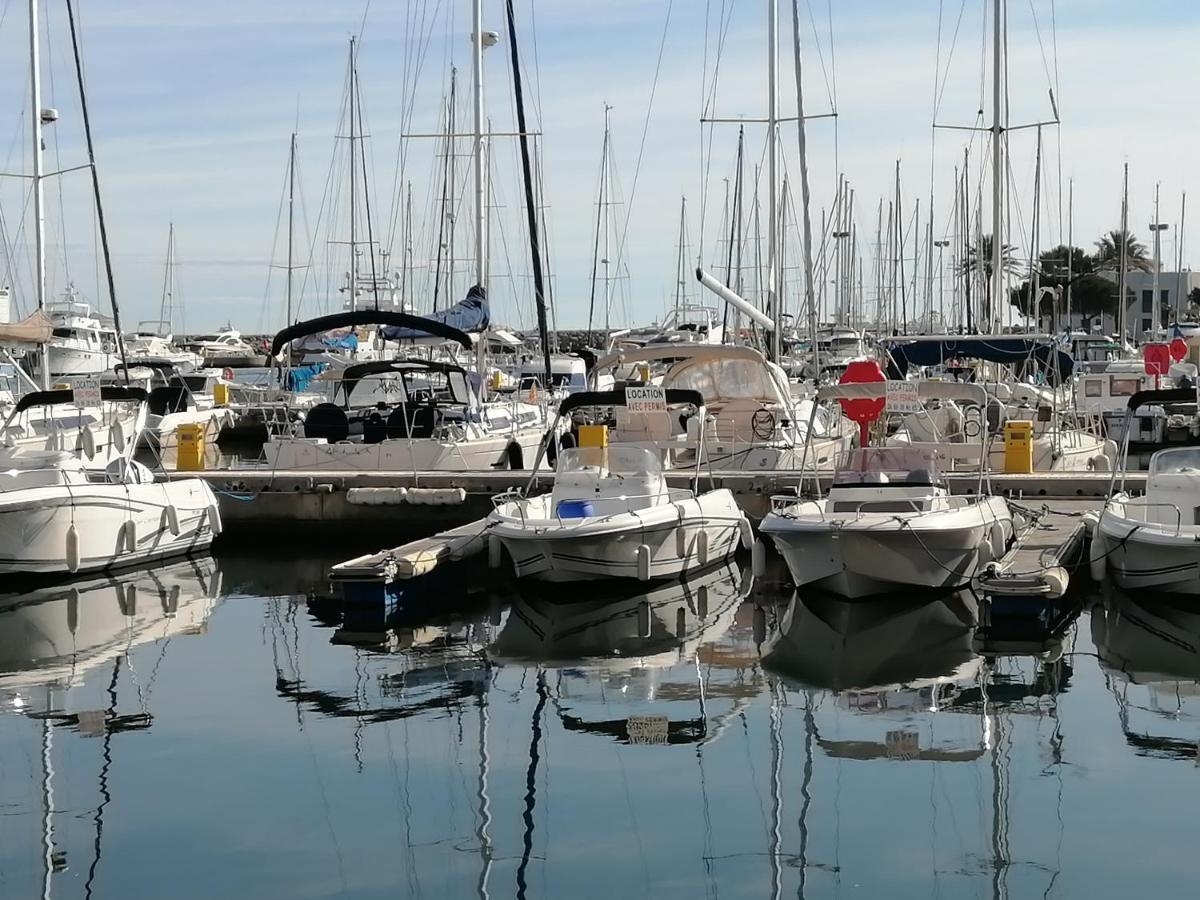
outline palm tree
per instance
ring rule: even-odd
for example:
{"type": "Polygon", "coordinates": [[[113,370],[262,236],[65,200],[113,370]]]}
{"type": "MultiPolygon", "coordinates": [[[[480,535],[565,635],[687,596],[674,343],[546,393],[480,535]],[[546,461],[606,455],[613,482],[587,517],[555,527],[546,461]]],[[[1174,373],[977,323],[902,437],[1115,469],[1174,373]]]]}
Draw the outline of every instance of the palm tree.
{"type": "MultiPolygon", "coordinates": [[[[959,266],[959,275],[965,279],[969,285],[972,278],[982,273],[984,288],[983,324],[986,328],[991,321],[992,299],[993,254],[993,239],[991,235],[981,235],[977,245],[967,245],[965,256],[959,266]]],[[[1027,267],[1016,257],[1016,247],[1006,243],[1001,246],[1001,270],[1003,274],[1021,277],[1026,274],[1027,267]]]]}
{"type": "Polygon", "coordinates": [[[1145,247],[1132,232],[1116,229],[1106,232],[1096,243],[1097,248],[1096,259],[1098,268],[1107,269],[1116,269],[1120,264],[1122,244],[1124,245],[1127,270],[1152,271],[1154,264],[1145,247]]]}

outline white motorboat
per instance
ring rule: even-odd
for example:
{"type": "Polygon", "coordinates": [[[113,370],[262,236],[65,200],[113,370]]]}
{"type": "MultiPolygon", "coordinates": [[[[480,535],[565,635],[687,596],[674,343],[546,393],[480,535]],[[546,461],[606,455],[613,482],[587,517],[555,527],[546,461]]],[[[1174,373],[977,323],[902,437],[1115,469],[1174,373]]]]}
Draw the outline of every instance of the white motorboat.
{"type": "MultiPolygon", "coordinates": [[[[1102,580],[1107,570],[1119,588],[1200,596],[1200,447],[1184,447],[1163,449],[1152,455],[1144,495],[1135,497],[1124,489],[1125,471],[1128,465],[1130,430],[1126,428],[1119,490],[1112,494],[1096,521],[1091,546],[1092,577],[1102,580]]],[[[1187,402],[1188,396],[1194,400],[1195,392],[1189,388],[1160,391],[1140,391],[1128,400],[1127,423],[1139,406],[1187,402]]]]}
{"type": "MultiPolygon", "coordinates": [[[[208,483],[196,478],[156,482],[148,468],[131,460],[136,434],[128,442],[124,453],[107,464],[89,465],[82,456],[62,451],[12,450],[0,458],[0,573],[12,575],[64,575],[113,568],[207,549],[222,526],[216,499],[208,483]]],[[[145,405],[145,393],[135,388],[102,388],[102,402],[145,405]]],[[[73,391],[57,390],[24,397],[22,403],[73,404],[73,391]]]]}
{"type": "MultiPolygon", "coordinates": [[[[68,287],[66,294],[60,299],[47,307],[46,311],[53,325],[53,334],[45,349],[49,359],[49,372],[51,377],[96,375],[110,369],[117,358],[116,333],[110,322],[97,315],[88,304],[80,301],[74,287],[68,287]]],[[[31,357],[32,369],[35,376],[41,371],[42,354],[31,357]]]]}
{"type": "Polygon", "coordinates": [[[201,354],[185,350],[175,345],[173,336],[169,327],[169,322],[148,320],[139,322],[136,331],[126,334],[124,343],[126,356],[132,366],[147,360],[167,360],[180,367],[200,368],[205,363],[201,354]]]}
{"type": "Polygon", "coordinates": [[[183,346],[185,350],[199,355],[204,366],[215,367],[244,367],[266,365],[267,359],[263,353],[243,338],[240,332],[227,325],[216,332],[198,336],[186,342],[183,346]]]}
{"type": "MultiPolygon", "coordinates": [[[[141,444],[154,450],[176,446],[178,429],[186,425],[200,425],[204,430],[206,440],[215,441],[223,428],[233,426],[236,417],[232,410],[216,402],[214,391],[217,385],[224,384],[227,396],[230,391],[230,383],[224,376],[233,373],[217,370],[181,371],[171,360],[147,358],[129,363],[128,372],[130,380],[148,387],[148,414],[141,435],[141,444]]],[[[123,365],[115,367],[118,378],[124,377],[123,365]]]]}
{"type": "MultiPolygon", "coordinates": [[[[501,402],[481,402],[479,376],[454,363],[420,359],[377,360],[354,365],[339,372],[332,400],[308,409],[300,433],[273,436],[262,446],[265,463],[275,470],[303,469],[456,471],[502,467],[522,470],[533,459],[545,431],[546,417],[543,407],[514,399],[501,402]]],[[[466,333],[442,323],[402,313],[379,311],[362,311],[329,316],[294,325],[277,334],[272,351],[277,356],[288,342],[316,330],[323,331],[335,326],[371,323],[420,330],[472,349],[474,344],[466,333]]]]}
{"type": "MultiPolygon", "coordinates": [[[[727,488],[698,493],[698,471],[691,489],[669,488],[662,472],[661,453],[645,446],[613,444],[559,450],[553,491],[533,497],[516,491],[497,496],[489,519],[490,541],[497,541],[510,558],[516,575],[548,581],[584,581],[602,578],[636,578],[642,581],[674,577],[720,562],[750,543],[751,527],[727,488]]],[[[576,393],[560,406],[559,419],[582,406],[625,407],[625,391],[576,393]]],[[[689,392],[701,423],[704,418],[703,400],[697,392],[689,392]]]]}
{"type": "MultiPolygon", "coordinates": [[[[954,589],[968,584],[985,565],[1003,556],[1014,537],[1014,524],[1006,500],[986,493],[982,463],[983,444],[963,445],[910,445],[906,447],[869,447],[852,450],[837,467],[827,497],[808,500],[793,496],[772,497],[772,510],[760,525],[784,558],[797,587],[813,586],[850,599],[923,588],[954,589]],[[948,453],[959,455],[971,452],[979,472],[978,490],[971,496],[951,496],[941,466],[948,453]]],[[[977,385],[924,382],[917,385],[920,398],[954,399],[981,405],[987,398],[977,385]]],[[[884,397],[886,382],[821,387],[817,400],[884,397]]]]}

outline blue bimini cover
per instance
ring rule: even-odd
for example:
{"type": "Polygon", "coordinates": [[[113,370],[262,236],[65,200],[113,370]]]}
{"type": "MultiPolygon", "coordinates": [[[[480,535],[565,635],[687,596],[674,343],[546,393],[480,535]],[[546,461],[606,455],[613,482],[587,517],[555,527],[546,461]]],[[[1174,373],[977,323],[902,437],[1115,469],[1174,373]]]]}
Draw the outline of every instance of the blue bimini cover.
{"type": "MultiPolygon", "coordinates": [[[[448,309],[433,313],[423,318],[450,326],[468,334],[483,332],[490,322],[490,312],[485,290],[477,284],[470,289],[466,298],[448,309]]],[[[401,341],[428,338],[429,334],[416,328],[386,326],[381,329],[382,336],[388,340],[401,341]]]]}
{"type": "Polygon", "coordinates": [[[1042,372],[1048,383],[1057,384],[1070,378],[1074,367],[1074,359],[1052,342],[1021,337],[965,336],[947,337],[940,340],[918,340],[906,342],[902,337],[887,341],[885,345],[888,355],[888,379],[904,379],[910,366],[930,366],[943,364],[956,359],[969,358],[1011,364],[1020,369],[1024,367],[1042,372]]]}

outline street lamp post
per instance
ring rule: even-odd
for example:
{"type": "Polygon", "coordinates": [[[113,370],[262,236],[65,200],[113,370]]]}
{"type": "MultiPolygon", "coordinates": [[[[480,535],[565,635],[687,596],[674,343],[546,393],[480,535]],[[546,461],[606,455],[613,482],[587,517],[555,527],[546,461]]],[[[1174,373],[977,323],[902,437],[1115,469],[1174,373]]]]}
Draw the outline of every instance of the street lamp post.
{"type": "MultiPolygon", "coordinates": [[[[938,249],[939,289],[938,309],[942,324],[943,331],[946,331],[946,323],[944,303],[944,274],[943,251],[950,243],[949,239],[935,241],[934,244],[938,249]]],[[[931,332],[932,330],[932,303],[931,305],[931,332]]]]}
{"type": "MultiPolygon", "coordinates": [[[[838,254],[838,278],[836,283],[837,311],[835,315],[836,324],[840,325],[845,324],[847,302],[846,291],[843,284],[846,280],[845,263],[846,255],[843,248],[839,245],[838,254]]],[[[831,236],[839,242],[850,237],[851,232],[846,230],[832,232],[831,236]]]]}
{"type": "Polygon", "coordinates": [[[1161,240],[1161,232],[1169,227],[1169,224],[1155,222],[1149,226],[1154,238],[1154,266],[1152,280],[1152,323],[1151,340],[1155,333],[1162,327],[1159,279],[1161,264],[1160,246],[1161,240]]]}

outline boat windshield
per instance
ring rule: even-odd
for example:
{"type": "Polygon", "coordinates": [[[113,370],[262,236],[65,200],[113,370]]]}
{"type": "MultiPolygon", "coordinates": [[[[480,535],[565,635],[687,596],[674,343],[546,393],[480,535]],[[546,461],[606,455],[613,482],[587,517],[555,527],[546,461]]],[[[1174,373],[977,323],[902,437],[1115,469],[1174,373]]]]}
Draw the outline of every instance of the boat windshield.
{"type": "Polygon", "coordinates": [[[1152,479],[1155,475],[1170,474],[1195,474],[1200,475],[1200,447],[1184,447],[1164,450],[1155,453],[1151,459],[1149,473],[1152,479]]]}
{"type": "Polygon", "coordinates": [[[856,448],[843,457],[835,472],[833,484],[840,487],[857,486],[874,486],[884,484],[901,484],[913,486],[945,486],[945,481],[938,460],[938,453],[932,449],[901,447],[856,448]]]}
{"type": "Polygon", "coordinates": [[[565,449],[560,454],[558,464],[558,473],[575,472],[594,472],[601,469],[613,474],[626,475],[648,474],[655,475],[661,474],[661,462],[657,454],[644,447],[613,445],[606,447],[588,447],[565,449]]]}

